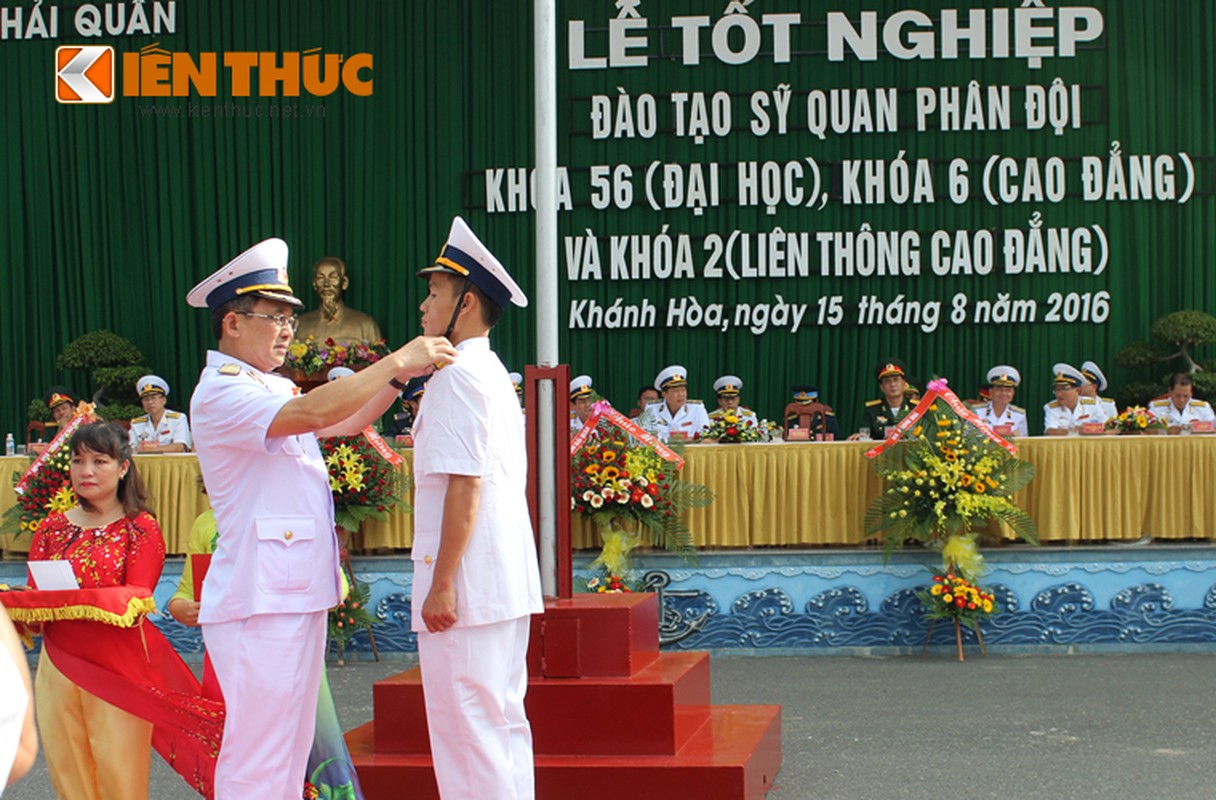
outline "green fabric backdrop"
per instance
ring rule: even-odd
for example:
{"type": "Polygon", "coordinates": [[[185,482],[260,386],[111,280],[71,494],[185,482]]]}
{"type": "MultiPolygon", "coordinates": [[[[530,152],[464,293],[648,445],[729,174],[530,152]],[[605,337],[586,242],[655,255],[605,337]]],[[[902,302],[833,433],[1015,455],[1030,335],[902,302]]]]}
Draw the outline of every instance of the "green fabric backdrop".
{"type": "MultiPolygon", "coordinates": [[[[766,56],[744,66],[680,65],[671,16],[700,13],[718,19],[723,3],[644,2],[641,7],[664,51],[645,68],[571,71],[566,67],[566,20],[587,19],[589,48],[601,53],[612,3],[559,3],[559,161],[569,166],[576,208],[559,216],[560,235],[654,234],[665,224],[692,237],[698,254],[703,235],[734,230],[905,230],[1022,228],[1037,209],[1051,226],[1102,225],[1110,239],[1110,264],[1101,278],[1071,275],[888,278],[873,282],[816,276],[799,279],[568,282],[561,261],[561,357],[624,410],[631,406],[639,386],[672,361],[689,367],[693,395],[710,401],[713,378],[730,371],[745,379],[745,403],[776,417],[791,383],[813,382],[855,430],[857,406],[874,394],[871,366],[883,354],[901,355],[920,379],[941,373],[965,396],[994,363],[1013,363],[1027,379],[1017,401],[1032,410],[1032,430],[1039,430],[1053,361],[1098,360],[1115,382],[1136,377],[1114,367],[1113,355],[1161,314],[1182,308],[1212,309],[1216,290],[1209,267],[1216,249],[1214,63],[1210,53],[1216,7],[1205,0],[1126,0],[1092,3],[1105,14],[1105,34],[1073,58],[1048,59],[1035,71],[1022,60],[827,61],[822,21],[828,10],[875,10],[883,20],[905,2],[755,3],[749,13],[802,12],[791,64],[775,64],[766,56]],[[813,158],[833,169],[841,158],[930,158],[968,157],[975,173],[990,154],[1067,158],[1106,154],[1115,139],[1126,153],[1190,153],[1199,176],[1189,203],[1080,201],[991,207],[977,197],[958,207],[942,197],[930,205],[843,206],[836,195],[822,211],[781,207],[775,215],[733,205],[733,180],[723,181],[723,203],[699,216],[686,209],[657,213],[641,202],[626,211],[595,211],[588,202],[587,169],[594,164],[682,163],[813,158]],[[747,96],[789,82],[798,98],[810,89],[889,87],[1049,84],[1056,76],[1084,87],[1081,130],[972,133],[915,132],[901,99],[903,130],[892,134],[817,138],[796,126],[783,138],[747,134],[747,96]],[[841,294],[851,306],[861,293],[945,300],[941,327],[930,335],[911,327],[806,325],[798,334],[663,328],[667,298],[695,294],[703,304],[784,299],[808,304],[811,323],[819,296],[841,294]],[[591,94],[617,94],[617,87],[666,97],[671,91],[730,91],[736,99],[733,134],[696,146],[664,129],[652,140],[592,140],[587,113],[591,94]],[[1044,301],[1050,291],[1111,291],[1111,314],[1105,325],[949,325],[949,299],[957,290],[993,299],[1000,291],[1044,301]],[[593,299],[607,305],[618,297],[659,306],[659,327],[632,331],[565,331],[570,300],[593,299]]],[[[422,286],[412,273],[438,252],[453,214],[463,214],[530,292],[534,286],[532,214],[486,212],[485,169],[532,165],[531,3],[513,2],[180,1],[174,34],[87,39],[72,32],[72,7],[61,8],[60,38],[0,41],[5,114],[0,115],[0,248],[10,289],[8,313],[0,315],[0,346],[7,377],[0,395],[3,429],[22,431],[26,404],[54,382],[91,392],[86,375],[57,373],[54,357],[73,337],[104,326],[141,347],[149,367],[174,385],[170,406],[184,408],[210,341],[205,313],[185,307],[185,292],[220,264],[260,238],[281,235],[292,247],[291,276],[311,306],[310,264],[325,254],[342,256],[353,272],[347,303],[376,317],[393,343],[415,334],[422,286]],[[234,98],[223,83],[218,98],[119,98],[108,106],[59,105],[52,96],[54,48],[62,44],[111,44],[122,54],[155,44],[171,52],[284,51],[373,54],[371,97],[234,98]],[[188,116],[201,104],[234,109],[225,118],[188,116]],[[270,119],[274,107],[294,106],[297,117],[270,119]]],[[[495,337],[508,367],[521,370],[535,351],[535,314],[509,311],[495,337]]],[[[920,7],[936,20],[941,8],[1010,8],[1010,4],[924,2],[920,7]]],[[[1014,123],[1023,117],[1014,91],[1014,123]]]]}

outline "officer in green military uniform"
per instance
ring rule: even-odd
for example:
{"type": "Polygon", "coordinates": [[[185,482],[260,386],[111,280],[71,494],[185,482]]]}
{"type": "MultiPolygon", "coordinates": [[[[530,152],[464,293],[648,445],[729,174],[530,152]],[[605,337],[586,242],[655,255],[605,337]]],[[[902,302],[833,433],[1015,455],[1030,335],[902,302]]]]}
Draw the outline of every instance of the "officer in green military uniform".
{"type": "Polygon", "coordinates": [[[866,402],[863,414],[863,426],[869,430],[870,437],[875,440],[885,439],[888,428],[899,423],[916,405],[908,398],[907,367],[900,359],[889,358],[880,362],[874,373],[883,397],[866,402]]]}

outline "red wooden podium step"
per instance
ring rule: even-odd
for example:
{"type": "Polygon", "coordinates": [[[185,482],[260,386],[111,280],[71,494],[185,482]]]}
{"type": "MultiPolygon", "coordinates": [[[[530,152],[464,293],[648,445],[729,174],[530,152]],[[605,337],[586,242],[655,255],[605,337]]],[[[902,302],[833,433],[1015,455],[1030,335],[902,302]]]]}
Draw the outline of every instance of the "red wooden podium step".
{"type": "MultiPolygon", "coordinates": [[[[541,800],[574,800],[579,797],[619,794],[644,800],[760,800],[768,790],[781,763],[780,706],[711,706],[709,654],[658,651],[658,597],[641,594],[580,595],[567,599],[546,598],[544,614],[533,617],[528,658],[529,683],[526,704],[534,738],[537,796],[541,800]]],[[[346,734],[367,800],[438,798],[432,767],[420,670],[415,669],[374,684],[374,721],[346,734]]]]}
{"type": "MultiPolygon", "coordinates": [[[[627,677],[550,679],[531,678],[525,703],[534,734],[534,751],[538,754],[566,755],[591,752],[603,755],[628,754],[674,754],[707,719],[711,694],[709,654],[698,652],[661,653],[644,668],[627,677]]],[[[420,671],[416,668],[377,682],[372,690],[375,719],[426,719],[420,671]]],[[[383,754],[425,754],[430,752],[425,725],[384,725],[376,729],[376,752],[383,754]]]]}
{"type": "MultiPolygon", "coordinates": [[[[619,794],[638,800],[687,800],[713,798],[760,800],[768,791],[781,762],[780,706],[713,706],[706,721],[674,756],[536,755],[537,800],[570,800],[602,794],[619,794]]],[[[439,800],[428,755],[404,755],[375,753],[374,721],[349,732],[346,737],[367,800],[439,800]]],[[[628,720],[631,711],[622,708],[616,715],[628,720]]]]}

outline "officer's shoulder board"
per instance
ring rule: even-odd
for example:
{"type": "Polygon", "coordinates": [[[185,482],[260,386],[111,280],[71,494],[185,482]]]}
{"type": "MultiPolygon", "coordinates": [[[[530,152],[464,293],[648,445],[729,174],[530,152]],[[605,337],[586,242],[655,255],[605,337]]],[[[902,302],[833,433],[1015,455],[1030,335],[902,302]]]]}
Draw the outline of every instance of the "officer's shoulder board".
{"type": "Polygon", "coordinates": [[[1018,413],[1025,414],[1026,410],[1016,405],[1010,404],[1009,408],[1018,413]]]}
{"type": "Polygon", "coordinates": [[[1101,397],[1097,398],[1099,400],[1103,403],[1111,403],[1113,404],[1115,402],[1113,398],[1101,397]]]}
{"type": "Polygon", "coordinates": [[[1060,407],[1060,402],[1055,400],[1049,402],[1046,406],[1048,408],[1056,408],[1060,407]]]}
{"type": "Polygon", "coordinates": [[[1190,406],[1195,407],[1205,407],[1209,405],[1207,401],[1201,400],[1190,400],[1190,406]]]}
{"type": "Polygon", "coordinates": [[[865,406],[867,408],[875,407],[883,402],[882,399],[876,399],[865,402],[865,406]]]}
{"type": "Polygon", "coordinates": [[[180,412],[170,411],[166,411],[165,416],[170,419],[177,419],[182,417],[182,414],[180,412]]]}
{"type": "Polygon", "coordinates": [[[142,424],[148,422],[150,418],[148,415],[143,415],[138,417],[132,418],[131,423],[134,424],[142,424]]]}
{"type": "Polygon", "coordinates": [[[235,376],[240,374],[241,370],[240,366],[237,363],[229,362],[220,366],[217,370],[219,374],[229,376],[235,376]]]}
{"type": "MultiPolygon", "coordinates": [[[[1163,407],[1169,403],[1169,399],[1165,398],[1151,400],[1148,406],[1153,407],[1163,407]]],[[[1203,401],[1192,401],[1192,405],[1193,405],[1203,401]]]]}
{"type": "Polygon", "coordinates": [[[1083,405],[1100,405],[1098,398],[1085,397],[1080,398],[1080,403],[1083,405]]]}
{"type": "Polygon", "coordinates": [[[689,399],[685,402],[692,405],[703,405],[702,400],[696,399],[689,399]]]}

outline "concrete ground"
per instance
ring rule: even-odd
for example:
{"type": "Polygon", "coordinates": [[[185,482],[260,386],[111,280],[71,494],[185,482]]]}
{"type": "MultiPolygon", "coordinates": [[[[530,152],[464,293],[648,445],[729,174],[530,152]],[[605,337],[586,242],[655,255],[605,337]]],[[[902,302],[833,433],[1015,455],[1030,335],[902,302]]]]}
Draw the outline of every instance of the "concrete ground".
{"type": "MultiPolygon", "coordinates": [[[[952,654],[879,658],[715,655],[712,668],[715,702],[782,704],[784,763],[769,797],[775,800],[890,800],[897,798],[1008,798],[1013,800],[1168,797],[1172,800],[1207,799],[1216,796],[1216,658],[1201,654],[1155,654],[980,657],[969,653],[966,663],[954,662],[952,654]]],[[[356,663],[330,668],[330,680],[344,725],[349,728],[372,718],[371,683],[413,665],[399,659],[378,663],[356,663]]],[[[196,796],[155,756],[151,800],[187,800],[196,796]]],[[[44,800],[53,796],[42,760],[30,775],[4,793],[5,800],[44,800]]],[[[612,793],[628,796],[628,790],[618,786],[612,793]]]]}

